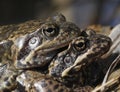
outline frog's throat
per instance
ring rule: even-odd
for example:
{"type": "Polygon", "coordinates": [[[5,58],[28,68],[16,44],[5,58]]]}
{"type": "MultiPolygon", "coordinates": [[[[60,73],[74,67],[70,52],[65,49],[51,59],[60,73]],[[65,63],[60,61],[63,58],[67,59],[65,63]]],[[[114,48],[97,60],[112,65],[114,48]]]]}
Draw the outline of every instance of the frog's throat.
{"type": "Polygon", "coordinates": [[[38,52],[39,50],[39,54],[45,54],[49,52],[53,51],[66,46],[70,43],[71,39],[67,40],[69,41],[65,41],[65,40],[59,44],[56,40],[52,41],[47,41],[43,44],[39,46],[35,49],[31,51],[27,57],[26,56],[25,60],[22,61],[25,63],[30,62],[31,61],[32,63],[32,59],[35,55],[37,51],[38,52]],[[57,42],[57,43],[56,44],[56,42],[57,42]]]}
{"type": "Polygon", "coordinates": [[[85,65],[86,63],[90,61],[84,61],[85,58],[87,60],[86,58],[88,58],[88,56],[89,54],[93,54],[94,52],[92,51],[93,48],[92,48],[85,53],[81,55],[80,57],[77,58],[74,64],[71,67],[69,67],[63,71],[61,77],[64,77],[67,76],[70,71],[71,70],[76,67],[79,66],[79,71],[81,69],[82,65],[85,65]],[[84,61],[84,62],[83,62],[84,61]]]}

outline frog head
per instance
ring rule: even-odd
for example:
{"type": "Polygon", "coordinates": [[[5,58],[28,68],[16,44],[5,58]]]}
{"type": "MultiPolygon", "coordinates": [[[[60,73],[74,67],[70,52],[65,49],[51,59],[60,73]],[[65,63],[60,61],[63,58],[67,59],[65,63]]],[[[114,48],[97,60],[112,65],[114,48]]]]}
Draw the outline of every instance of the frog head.
{"type": "Polygon", "coordinates": [[[40,25],[39,28],[30,33],[28,33],[15,39],[14,44],[12,47],[12,53],[14,60],[13,59],[15,67],[19,69],[28,68],[38,67],[42,67],[49,63],[56,54],[61,50],[58,50],[66,46],[76,37],[80,35],[80,29],[73,23],[67,22],[64,16],[60,14],[49,18],[40,25]]]}
{"type": "Polygon", "coordinates": [[[52,61],[50,66],[49,69],[49,75],[56,77],[64,77],[72,75],[73,75],[77,74],[75,73],[81,70],[81,67],[83,67],[88,64],[95,61],[98,57],[99,58],[107,52],[108,52],[109,49],[111,45],[111,39],[109,37],[99,34],[95,34],[93,31],[94,35],[87,35],[86,37],[82,36],[75,38],[69,45],[68,49],[58,54],[56,58],[52,61]]]}

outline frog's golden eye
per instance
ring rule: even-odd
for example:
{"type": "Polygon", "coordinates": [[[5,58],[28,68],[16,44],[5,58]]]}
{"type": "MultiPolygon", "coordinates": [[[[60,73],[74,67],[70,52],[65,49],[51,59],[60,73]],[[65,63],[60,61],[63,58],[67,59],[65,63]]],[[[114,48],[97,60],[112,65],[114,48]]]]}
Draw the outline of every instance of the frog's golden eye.
{"type": "Polygon", "coordinates": [[[73,46],[75,50],[80,51],[84,50],[85,48],[85,41],[83,40],[77,40],[79,41],[75,41],[74,46],[73,46]]]}
{"type": "Polygon", "coordinates": [[[52,37],[57,36],[59,32],[58,27],[50,26],[52,27],[43,28],[43,34],[48,37],[52,37]]]}

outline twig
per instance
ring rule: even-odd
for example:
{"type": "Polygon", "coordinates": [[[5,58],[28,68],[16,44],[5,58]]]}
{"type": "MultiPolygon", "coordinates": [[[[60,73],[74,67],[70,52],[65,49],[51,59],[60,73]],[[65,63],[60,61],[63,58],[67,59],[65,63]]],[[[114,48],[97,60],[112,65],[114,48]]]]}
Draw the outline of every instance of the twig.
{"type": "Polygon", "coordinates": [[[104,89],[105,91],[105,88],[106,86],[110,86],[110,82],[111,83],[113,84],[116,83],[118,79],[120,76],[114,79],[109,80],[111,81],[106,82],[108,78],[108,77],[113,70],[116,66],[120,60],[120,55],[118,56],[117,57],[110,66],[106,74],[102,83],[100,87],[97,88],[92,91],[93,92],[101,91],[102,92],[104,89]],[[114,83],[112,83],[112,82],[113,82],[114,83]],[[109,85],[108,85],[108,84],[109,84],[109,85]]]}

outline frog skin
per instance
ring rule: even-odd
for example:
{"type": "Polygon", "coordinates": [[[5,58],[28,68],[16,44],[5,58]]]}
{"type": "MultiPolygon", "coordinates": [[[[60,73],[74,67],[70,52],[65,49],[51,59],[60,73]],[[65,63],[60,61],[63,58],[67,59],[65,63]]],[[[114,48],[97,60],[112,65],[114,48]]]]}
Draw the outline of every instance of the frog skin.
{"type": "Polygon", "coordinates": [[[15,89],[16,85],[17,87],[16,77],[21,73],[23,72],[21,71],[19,71],[14,68],[15,67],[10,67],[10,64],[3,64],[5,65],[1,65],[0,68],[0,92],[9,92],[14,89],[15,89]]]}
{"type": "MultiPolygon", "coordinates": [[[[26,70],[28,71],[21,72],[21,73],[11,68],[12,69],[7,69],[8,66],[7,65],[9,64],[5,65],[1,67],[0,68],[0,74],[4,75],[5,76],[0,76],[0,78],[3,77],[4,77],[5,82],[1,84],[0,83],[0,92],[84,92],[92,90],[93,89],[89,86],[83,87],[78,87],[73,89],[69,87],[68,87],[61,83],[55,80],[51,77],[47,75],[43,74],[42,74],[38,71],[26,70]],[[7,71],[7,76],[6,78],[6,73],[7,71]],[[6,69],[6,72],[3,72],[5,71],[6,69]],[[17,80],[16,78],[17,76],[17,80]]],[[[1,79],[0,82],[1,83],[1,79]]]]}
{"type": "MultiPolygon", "coordinates": [[[[51,92],[60,92],[58,91],[59,89],[63,90],[61,92],[86,92],[92,90],[92,87],[88,86],[83,87],[77,86],[76,86],[77,84],[73,85],[76,87],[69,87],[63,83],[59,81],[59,78],[58,81],[54,80],[54,77],[57,77],[57,78],[61,76],[62,78],[62,73],[60,73],[60,72],[64,72],[64,70],[68,68],[73,65],[75,60],[79,57],[79,55],[83,54],[89,50],[87,49],[90,49],[93,44],[93,43],[98,42],[98,40],[105,46],[100,46],[100,44],[98,45],[102,48],[99,50],[101,53],[97,53],[99,52],[97,50],[96,52],[97,56],[96,57],[100,54],[100,56],[108,51],[108,50],[102,52],[101,51],[101,49],[106,49],[106,48],[109,49],[110,47],[111,42],[110,38],[102,35],[95,34],[95,33],[96,32],[92,32],[86,31],[86,35],[88,35],[89,35],[87,39],[87,36],[85,37],[81,36],[77,38],[75,38],[69,46],[68,49],[58,54],[57,59],[56,58],[54,59],[58,61],[57,62],[53,60],[53,62],[55,66],[54,66],[51,65],[49,69],[50,69],[50,70],[54,68],[55,67],[56,70],[53,72],[58,73],[60,74],[56,76],[52,75],[53,77],[51,77],[51,71],[50,72],[50,76],[48,75],[42,75],[38,72],[34,71],[29,71],[29,70],[24,72],[19,76],[17,77],[17,81],[24,87],[22,88],[28,92],[32,92],[30,91],[36,92],[37,89],[39,92],[43,91],[44,92],[48,92],[48,88],[50,91],[51,92]],[[45,88],[41,86],[43,85],[41,85],[43,80],[44,80],[43,84],[47,86],[45,88]],[[54,90],[54,88],[56,85],[60,85],[59,86],[58,88],[54,90]],[[63,63],[63,59],[67,62],[68,61],[69,63],[63,63]],[[60,71],[59,70],[59,69],[64,69],[62,71],[58,72],[60,71]],[[48,78],[47,80],[45,79],[46,77],[48,78]],[[60,68],[59,65],[62,67],[60,68]],[[94,33],[94,36],[91,36],[93,35],[94,33]],[[62,60],[60,61],[57,60],[62,60]],[[58,63],[59,61],[60,63],[58,63]],[[62,65],[60,65],[61,64],[62,63],[62,65]],[[52,81],[52,85],[51,83],[52,81]],[[37,88],[36,86],[37,84],[37,88]],[[48,85],[50,86],[48,86],[46,85],[48,85]],[[93,38],[94,37],[94,40],[93,38]],[[58,58],[59,56],[59,59],[58,58]],[[43,76],[45,77],[42,77],[43,76]]],[[[75,67],[75,70],[76,71],[79,71],[77,70],[76,69],[75,67]]],[[[19,90],[19,89],[20,88],[16,89],[19,90]]],[[[87,62],[90,63],[92,62],[87,62]]]]}
{"type": "MultiPolygon", "coordinates": [[[[50,66],[49,69],[49,75],[55,77],[59,78],[58,77],[62,78],[74,75],[74,72],[76,72],[80,71],[82,67],[84,67],[89,64],[93,62],[98,58],[105,54],[109,49],[111,45],[111,43],[112,43],[110,38],[106,36],[100,34],[96,34],[93,30],[93,33],[92,30],[86,30],[88,31],[81,33],[85,36],[81,36],[77,38],[75,38],[69,46],[68,49],[58,54],[56,58],[52,61],[50,66]]],[[[71,78],[74,79],[74,77],[71,78]]]]}
{"type": "Polygon", "coordinates": [[[25,91],[30,92],[87,92],[93,89],[91,88],[93,87],[88,86],[82,87],[78,87],[73,89],[73,88],[68,87],[62,83],[55,80],[51,77],[49,75],[45,75],[38,72],[39,71],[33,71],[29,70],[24,72],[19,76],[18,75],[17,80],[19,84],[19,86],[18,88],[11,92],[19,92],[17,91],[22,92],[27,92],[25,91]]]}
{"type": "Polygon", "coordinates": [[[0,66],[6,63],[9,63],[11,55],[11,54],[10,50],[12,45],[13,45],[13,42],[11,41],[6,41],[8,42],[4,41],[6,42],[1,42],[0,45],[0,66]]]}
{"type": "Polygon", "coordinates": [[[73,23],[65,22],[57,24],[53,22],[48,22],[41,25],[41,28],[36,31],[37,32],[33,34],[26,37],[24,45],[20,47],[21,39],[20,37],[20,42],[18,41],[16,46],[19,48],[17,50],[14,50],[18,53],[12,56],[17,56],[14,61],[15,61],[15,66],[18,68],[25,68],[38,67],[43,66],[51,60],[54,56],[58,50],[59,49],[68,45],[71,40],[80,35],[80,31],[78,27],[74,24],[73,23]],[[19,49],[21,50],[17,51],[19,49]],[[45,35],[42,35],[43,34],[45,35]],[[35,41],[37,42],[34,42],[35,41]]]}
{"type": "MultiPolygon", "coordinates": [[[[52,17],[47,19],[47,20],[42,22],[34,20],[35,21],[30,21],[20,24],[16,25],[0,26],[0,41],[3,41],[0,43],[6,42],[4,41],[8,42],[12,40],[13,44],[11,47],[11,58],[14,62],[14,66],[18,69],[28,68],[35,67],[40,67],[46,65],[54,56],[58,51],[58,49],[64,47],[68,45],[71,40],[80,35],[80,29],[74,24],[66,21],[65,17],[63,15],[59,14],[57,15],[52,17]]],[[[3,59],[2,61],[4,61],[3,59]]]]}
{"type": "Polygon", "coordinates": [[[65,16],[63,16],[63,15],[58,13],[58,14],[48,17],[46,20],[36,19],[28,21],[18,24],[13,24],[0,26],[0,42],[4,41],[4,40],[8,41],[6,40],[12,40],[10,39],[16,40],[14,39],[19,37],[33,32],[40,28],[41,24],[52,21],[56,22],[57,24],[65,22],[66,20],[65,16]]]}
{"type": "Polygon", "coordinates": [[[80,29],[74,24],[66,21],[65,17],[62,15],[60,14],[53,17],[49,18],[45,21],[41,23],[40,21],[31,21],[21,24],[15,25],[1,26],[0,29],[1,34],[0,43],[1,48],[3,47],[6,49],[2,52],[2,48],[0,51],[4,56],[1,60],[2,63],[0,65],[3,75],[1,73],[1,79],[0,81],[1,85],[0,90],[11,90],[17,86],[13,83],[12,85],[11,80],[15,79],[14,80],[16,83],[16,78],[21,74],[21,70],[23,72],[27,69],[44,66],[51,61],[55,54],[56,55],[59,50],[60,49],[68,45],[71,41],[71,40],[80,35],[80,29]],[[4,70],[3,67],[7,59],[8,63],[7,61],[7,66],[4,70]],[[2,30],[3,32],[3,33],[8,31],[9,34],[5,35],[6,34],[2,34],[2,30]],[[15,77],[14,78],[10,79],[8,78],[14,76],[15,73],[15,77]],[[10,84],[8,86],[6,83],[6,82],[10,84]],[[5,48],[5,43],[6,45],[7,47],[5,48]],[[8,43],[11,45],[7,45],[8,43]],[[16,70],[16,74],[15,72],[14,70],[16,70]],[[5,77],[5,81],[4,79],[5,77]]]}
{"type": "Polygon", "coordinates": [[[72,92],[70,89],[58,82],[54,80],[49,76],[47,76],[38,72],[39,71],[33,71],[29,70],[24,72],[19,76],[18,75],[17,80],[20,86],[21,86],[19,89],[19,87],[13,91],[16,92],[16,90],[19,90],[19,92],[26,92],[26,91],[29,92],[72,92]],[[21,88],[21,91],[20,90],[21,88]]]}

